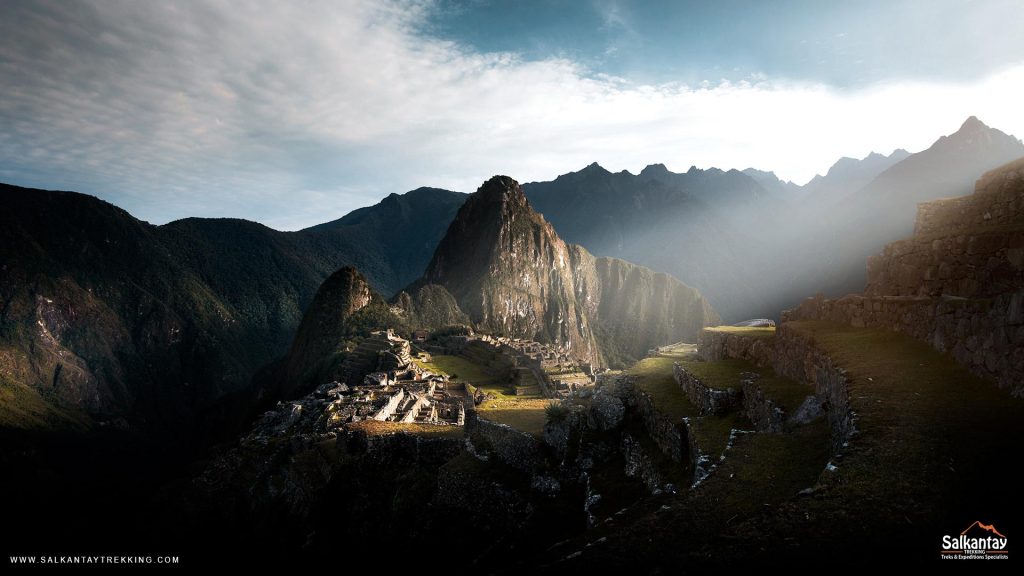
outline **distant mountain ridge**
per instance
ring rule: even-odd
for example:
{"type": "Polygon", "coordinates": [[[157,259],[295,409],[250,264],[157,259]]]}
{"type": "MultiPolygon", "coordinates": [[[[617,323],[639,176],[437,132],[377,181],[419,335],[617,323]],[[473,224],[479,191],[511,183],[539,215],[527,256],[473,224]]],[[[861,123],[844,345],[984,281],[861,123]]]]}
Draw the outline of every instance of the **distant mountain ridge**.
{"type": "Polygon", "coordinates": [[[0,263],[4,272],[0,277],[0,384],[19,401],[4,403],[13,427],[49,426],[55,421],[117,421],[130,428],[138,426],[170,432],[194,426],[193,420],[233,394],[247,393],[256,370],[288,351],[301,318],[322,281],[343,265],[359,265],[378,290],[390,294],[418,277],[466,194],[421,188],[402,196],[394,195],[338,220],[298,232],[280,232],[246,220],[190,218],[154,227],[101,200],[77,193],[36,190],[0,185],[0,263]]]}
{"type": "Polygon", "coordinates": [[[728,321],[775,315],[819,290],[833,296],[862,290],[865,259],[887,243],[909,234],[917,202],[968,193],[983,172],[1024,155],[1022,142],[971,117],[953,134],[939,138],[930,148],[912,155],[901,148],[888,156],[873,153],[860,160],[842,158],[826,173],[799,189],[765,171],[750,169],[744,171],[692,168],[684,173],[672,173],[660,164],[650,165],[636,175],[626,172],[612,173],[595,164],[548,182],[525,184],[524,189],[533,204],[568,241],[579,243],[595,254],[617,257],[668,272],[699,289],[728,321]]]}

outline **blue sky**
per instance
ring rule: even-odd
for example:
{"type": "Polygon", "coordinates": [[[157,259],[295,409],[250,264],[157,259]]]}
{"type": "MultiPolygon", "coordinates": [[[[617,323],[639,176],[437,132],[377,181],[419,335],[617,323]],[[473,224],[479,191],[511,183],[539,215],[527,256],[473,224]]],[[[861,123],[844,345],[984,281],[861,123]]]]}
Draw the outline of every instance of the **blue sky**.
{"type": "Polygon", "coordinates": [[[98,195],[155,224],[187,216],[238,216],[293,230],[331,219],[390,194],[425,185],[470,191],[492,174],[505,173],[522,181],[545,180],[597,161],[611,170],[637,170],[659,161],[680,172],[691,167],[762,168],[802,183],[840,158],[902,147],[919,151],[972,115],[1007,132],[1024,135],[1019,99],[1024,90],[1024,0],[927,0],[874,2],[616,2],[612,1],[456,2],[447,0],[256,2],[11,1],[0,6],[0,181],[27,186],[75,190],[98,195]]]}
{"type": "Polygon", "coordinates": [[[882,81],[919,79],[972,80],[998,68],[1019,62],[1024,50],[1021,22],[1024,17],[1024,4],[1011,1],[922,0],[918,1],[869,0],[838,2],[811,0],[736,1],[683,1],[545,0],[530,2],[507,0],[473,2],[443,1],[430,19],[428,29],[485,51],[518,52],[527,58],[541,59],[556,55],[574,60],[596,71],[644,82],[740,81],[756,76],[814,81],[849,88],[882,81]]]}

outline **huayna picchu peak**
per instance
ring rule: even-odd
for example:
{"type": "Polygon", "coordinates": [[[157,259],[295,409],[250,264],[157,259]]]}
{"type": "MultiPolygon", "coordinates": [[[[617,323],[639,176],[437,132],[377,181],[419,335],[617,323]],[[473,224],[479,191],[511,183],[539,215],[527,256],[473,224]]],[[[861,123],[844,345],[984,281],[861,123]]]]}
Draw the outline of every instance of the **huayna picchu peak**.
{"type": "Polygon", "coordinates": [[[656,345],[694,338],[702,327],[718,323],[717,315],[700,293],[665,274],[611,258],[596,258],[580,246],[563,242],[551,224],[532,208],[519,183],[506,176],[494,176],[469,197],[452,222],[421,279],[407,291],[414,294],[424,286],[442,286],[479,330],[505,336],[530,339],[562,346],[580,358],[600,366],[628,364],[656,345]]]}

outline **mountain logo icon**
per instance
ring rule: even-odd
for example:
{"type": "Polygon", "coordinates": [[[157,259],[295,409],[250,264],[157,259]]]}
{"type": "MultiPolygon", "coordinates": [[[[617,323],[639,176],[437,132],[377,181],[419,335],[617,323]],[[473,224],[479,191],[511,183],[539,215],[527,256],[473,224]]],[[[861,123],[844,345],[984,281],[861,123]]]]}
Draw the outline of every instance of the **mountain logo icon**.
{"type": "Polygon", "coordinates": [[[970,535],[967,534],[976,528],[974,536],[984,536],[984,534],[980,534],[977,532],[987,532],[995,536],[1002,538],[1007,538],[999,532],[993,524],[985,524],[977,520],[972,524],[968,528],[961,532],[961,535],[970,535]]]}
{"type": "Polygon", "coordinates": [[[942,559],[970,560],[977,559],[1008,559],[1008,537],[998,530],[994,523],[986,524],[977,519],[957,536],[943,535],[940,553],[942,559]]]}

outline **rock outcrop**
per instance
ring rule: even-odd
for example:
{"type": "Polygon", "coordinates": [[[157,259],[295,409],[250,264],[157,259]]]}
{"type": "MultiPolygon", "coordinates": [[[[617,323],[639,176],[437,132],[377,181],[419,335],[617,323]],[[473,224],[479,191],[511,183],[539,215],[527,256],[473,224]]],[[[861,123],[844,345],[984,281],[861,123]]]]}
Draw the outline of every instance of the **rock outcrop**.
{"type": "Polygon", "coordinates": [[[347,380],[341,372],[353,344],[351,340],[360,326],[354,325],[352,319],[363,310],[365,315],[387,314],[387,305],[371,288],[365,277],[352,267],[345,267],[332,274],[321,286],[303,318],[286,362],[283,393],[284,397],[293,397],[332,379],[347,380]]]}

